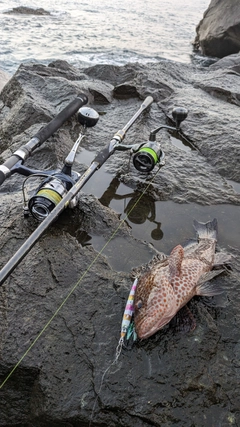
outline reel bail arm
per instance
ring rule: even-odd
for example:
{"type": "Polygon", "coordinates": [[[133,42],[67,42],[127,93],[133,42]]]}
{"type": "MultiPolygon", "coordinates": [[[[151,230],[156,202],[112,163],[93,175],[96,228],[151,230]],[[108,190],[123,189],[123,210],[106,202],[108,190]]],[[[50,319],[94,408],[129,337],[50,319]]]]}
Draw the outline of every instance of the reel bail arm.
{"type": "Polygon", "coordinates": [[[80,133],[78,138],[67,157],[65,158],[64,165],[62,171],[65,174],[71,176],[72,174],[72,166],[74,162],[77,151],[78,148],[82,140],[85,136],[86,128],[92,127],[96,125],[99,119],[99,114],[93,108],[87,107],[83,107],[79,109],[77,118],[78,118],[79,123],[83,126],[83,132],[82,134],[80,133]]]}

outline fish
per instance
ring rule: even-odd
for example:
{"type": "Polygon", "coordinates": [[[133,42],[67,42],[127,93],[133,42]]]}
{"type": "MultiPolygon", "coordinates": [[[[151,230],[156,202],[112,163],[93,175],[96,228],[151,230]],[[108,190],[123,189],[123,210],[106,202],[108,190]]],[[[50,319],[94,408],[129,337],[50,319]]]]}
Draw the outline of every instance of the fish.
{"type": "Polygon", "coordinates": [[[193,241],[189,241],[184,247],[180,244],[173,248],[170,255],[151,263],[150,268],[140,275],[135,292],[133,305],[134,309],[134,323],[136,333],[139,339],[145,339],[151,336],[166,325],[179,313],[185,310],[184,316],[188,313],[187,330],[193,330],[196,325],[194,319],[186,305],[195,295],[206,296],[213,296],[221,293],[224,291],[215,283],[208,282],[213,278],[222,273],[225,269],[214,269],[230,262],[231,258],[228,254],[221,252],[215,253],[217,238],[217,221],[215,217],[213,220],[206,223],[202,223],[195,220],[193,224],[197,235],[197,239],[193,241]]]}

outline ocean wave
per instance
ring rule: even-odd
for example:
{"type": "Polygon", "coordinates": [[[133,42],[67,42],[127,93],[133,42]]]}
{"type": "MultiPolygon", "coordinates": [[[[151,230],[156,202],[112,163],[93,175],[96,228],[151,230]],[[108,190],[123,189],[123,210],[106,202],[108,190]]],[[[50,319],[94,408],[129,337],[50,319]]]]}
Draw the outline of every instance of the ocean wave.
{"type": "MultiPolygon", "coordinates": [[[[184,62],[191,62],[192,48],[191,43],[195,34],[195,28],[208,4],[208,0],[195,0],[194,5],[191,0],[181,0],[176,4],[175,0],[154,0],[146,7],[146,0],[138,0],[137,4],[130,3],[126,0],[122,0],[116,4],[109,0],[103,0],[99,3],[84,1],[80,4],[75,0],[69,0],[67,4],[64,0],[58,0],[58,4],[45,0],[41,0],[41,7],[51,14],[47,15],[4,15],[5,11],[21,5],[21,0],[1,0],[0,5],[0,46],[3,52],[8,51],[10,56],[6,54],[1,55],[1,67],[9,72],[15,71],[20,63],[25,63],[30,59],[44,64],[57,59],[64,59],[77,66],[80,62],[91,64],[104,63],[123,65],[128,62],[137,62],[142,63],[155,62],[163,58],[184,62]]],[[[39,2],[35,0],[23,0],[24,7],[39,8],[39,2]]]]}

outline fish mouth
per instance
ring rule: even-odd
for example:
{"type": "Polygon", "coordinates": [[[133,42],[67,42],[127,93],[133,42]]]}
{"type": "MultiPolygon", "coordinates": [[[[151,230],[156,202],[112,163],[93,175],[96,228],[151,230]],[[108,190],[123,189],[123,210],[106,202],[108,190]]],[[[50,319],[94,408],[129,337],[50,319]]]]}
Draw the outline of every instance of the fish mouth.
{"type": "Polygon", "coordinates": [[[146,322],[142,322],[136,329],[137,335],[139,339],[144,339],[148,338],[157,332],[159,329],[165,325],[165,322],[162,326],[161,322],[157,322],[151,327],[148,326],[144,324],[146,322]]]}
{"type": "Polygon", "coordinates": [[[143,320],[140,324],[136,326],[136,332],[139,339],[144,339],[148,338],[153,335],[161,329],[167,324],[171,321],[170,320],[174,317],[174,313],[169,316],[165,317],[160,320],[155,321],[150,327],[149,324],[149,318],[145,321],[143,320]]]}
{"type": "Polygon", "coordinates": [[[157,328],[152,328],[151,330],[145,333],[143,332],[144,333],[140,332],[137,332],[138,338],[141,339],[146,339],[155,334],[158,330],[157,328]]]}

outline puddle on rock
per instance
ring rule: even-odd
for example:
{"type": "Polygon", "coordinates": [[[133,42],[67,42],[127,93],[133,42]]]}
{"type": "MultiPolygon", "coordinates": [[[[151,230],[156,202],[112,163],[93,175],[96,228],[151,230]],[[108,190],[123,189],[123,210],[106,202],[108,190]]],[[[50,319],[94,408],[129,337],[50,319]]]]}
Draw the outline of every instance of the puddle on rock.
{"type": "MultiPolygon", "coordinates": [[[[131,226],[133,236],[138,239],[152,244],[158,251],[169,254],[173,247],[179,244],[184,244],[188,239],[195,238],[195,232],[193,226],[193,219],[197,219],[201,222],[206,222],[216,217],[218,221],[218,243],[219,247],[224,248],[232,247],[240,249],[240,238],[239,227],[240,207],[229,205],[201,206],[193,203],[189,204],[178,204],[171,201],[155,202],[155,220],[146,218],[144,222],[132,222],[128,217],[127,222],[131,226]]],[[[110,265],[115,269],[119,271],[128,271],[133,267],[149,261],[151,257],[149,250],[131,243],[121,237],[116,237],[104,248],[103,252],[108,258],[110,265]]],[[[92,236],[91,243],[97,251],[100,251],[106,243],[103,237],[96,236],[92,236]]],[[[110,203],[110,207],[119,212],[120,208],[120,202],[110,203]]],[[[121,215],[121,219],[125,217],[124,211],[121,215]]],[[[122,202],[122,210],[124,210],[123,201],[122,202]]]]}
{"type": "MultiPolygon", "coordinates": [[[[240,206],[225,204],[206,206],[199,205],[195,203],[178,204],[171,201],[155,201],[146,194],[135,204],[139,197],[139,192],[134,191],[129,187],[119,181],[119,179],[105,172],[103,165],[86,184],[83,189],[83,193],[90,193],[95,195],[99,199],[102,204],[111,208],[120,215],[120,219],[124,219],[132,229],[132,234],[135,238],[145,242],[151,243],[158,251],[168,254],[174,246],[187,240],[195,237],[195,232],[192,224],[194,219],[202,222],[206,222],[216,217],[218,221],[218,245],[223,248],[233,247],[240,248],[240,235],[239,228],[240,206]]],[[[134,244],[121,237],[115,236],[104,249],[103,252],[108,258],[110,265],[115,269],[119,271],[129,271],[132,267],[148,262],[151,257],[150,251],[147,246],[134,244]]],[[[83,149],[77,158],[79,162],[88,164],[94,159],[94,153],[83,149]]],[[[106,242],[104,238],[92,235],[88,243],[92,244],[97,251],[101,251],[106,242]]]]}
{"type": "Polygon", "coordinates": [[[170,136],[170,140],[173,145],[182,150],[186,152],[192,151],[196,151],[196,149],[192,144],[182,137],[176,133],[175,132],[175,136],[170,136]]]}
{"type": "Polygon", "coordinates": [[[236,182],[232,180],[225,180],[227,181],[229,185],[231,185],[236,192],[240,194],[240,183],[236,182]]]}
{"type": "Polygon", "coordinates": [[[122,237],[116,237],[107,243],[104,237],[92,235],[91,243],[96,251],[104,254],[107,258],[109,263],[114,270],[119,271],[130,272],[132,268],[142,265],[146,264],[152,258],[153,254],[147,245],[145,245],[141,242],[138,244],[132,240],[122,237]]]}

